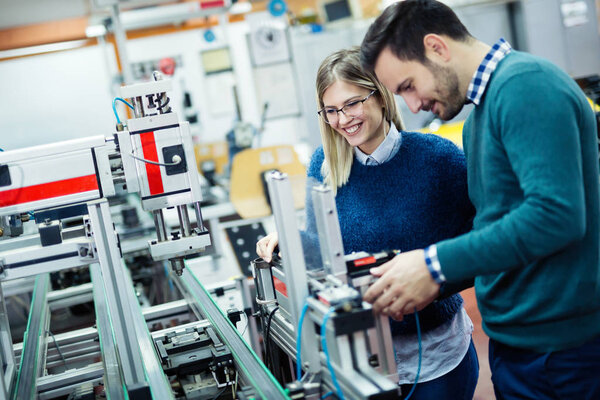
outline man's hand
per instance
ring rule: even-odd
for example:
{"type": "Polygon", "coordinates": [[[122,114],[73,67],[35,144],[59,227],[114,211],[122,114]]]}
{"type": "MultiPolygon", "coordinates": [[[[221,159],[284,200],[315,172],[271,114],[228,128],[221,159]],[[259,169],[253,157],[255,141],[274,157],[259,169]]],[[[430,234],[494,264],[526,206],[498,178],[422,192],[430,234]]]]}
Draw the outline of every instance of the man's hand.
{"type": "Polygon", "coordinates": [[[367,291],[364,296],[365,300],[373,305],[374,313],[387,315],[397,320],[401,320],[404,315],[413,313],[415,309],[420,310],[433,301],[439,294],[439,285],[432,278],[426,264],[423,250],[416,250],[405,253],[401,253],[385,264],[370,270],[371,274],[379,278],[367,291]]]}

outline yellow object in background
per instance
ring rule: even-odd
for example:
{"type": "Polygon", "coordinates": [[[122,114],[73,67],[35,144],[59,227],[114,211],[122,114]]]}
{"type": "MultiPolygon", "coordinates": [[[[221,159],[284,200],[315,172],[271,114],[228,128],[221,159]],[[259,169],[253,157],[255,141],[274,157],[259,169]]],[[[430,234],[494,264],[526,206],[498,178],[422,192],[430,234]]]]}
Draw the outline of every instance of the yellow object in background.
{"type": "Polygon", "coordinates": [[[262,176],[265,172],[275,169],[288,175],[292,188],[295,209],[304,209],[306,177],[306,171],[304,166],[300,161],[292,145],[280,145],[254,149],[246,149],[236,154],[233,160],[231,171],[230,190],[230,199],[237,213],[243,218],[255,218],[267,216],[272,213],[267,201],[262,176]]]}
{"type": "MultiPolygon", "coordinates": [[[[461,148],[463,147],[462,140],[462,134],[464,123],[464,121],[442,124],[437,130],[433,131],[429,128],[423,128],[417,131],[424,133],[433,133],[440,136],[450,140],[454,143],[461,148]]],[[[588,101],[594,112],[600,112],[600,107],[598,104],[594,104],[592,100],[588,97],[588,101]]]]}
{"type": "Polygon", "coordinates": [[[201,167],[202,163],[206,161],[213,161],[215,164],[215,172],[218,174],[223,174],[225,168],[228,163],[228,146],[226,141],[218,141],[220,142],[195,144],[194,149],[199,172],[202,172],[201,167]]]}
{"type": "Polygon", "coordinates": [[[433,131],[429,128],[423,128],[419,130],[419,132],[426,133],[433,133],[440,136],[450,140],[454,143],[461,148],[463,147],[462,140],[462,132],[464,124],[464,121],[457,122],[449,123],[441,125],[436,131],[433,131]]]}

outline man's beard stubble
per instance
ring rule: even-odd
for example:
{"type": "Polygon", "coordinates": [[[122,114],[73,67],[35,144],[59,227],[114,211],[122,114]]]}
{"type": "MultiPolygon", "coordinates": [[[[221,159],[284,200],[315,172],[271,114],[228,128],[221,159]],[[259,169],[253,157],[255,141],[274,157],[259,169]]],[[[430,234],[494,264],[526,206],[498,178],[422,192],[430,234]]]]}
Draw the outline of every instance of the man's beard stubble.
{"type": "Polygon", "coordinates": [[[466,101],[464,94],[460,93],[458,75],[451,68],[438,65],[429,61],[424,64],[434,76],[436,91],[438,95],[438,100],[444,107],[444,109],[438,117],[443,120],[448,121],[455,117],[462,109],[466,101]]]}

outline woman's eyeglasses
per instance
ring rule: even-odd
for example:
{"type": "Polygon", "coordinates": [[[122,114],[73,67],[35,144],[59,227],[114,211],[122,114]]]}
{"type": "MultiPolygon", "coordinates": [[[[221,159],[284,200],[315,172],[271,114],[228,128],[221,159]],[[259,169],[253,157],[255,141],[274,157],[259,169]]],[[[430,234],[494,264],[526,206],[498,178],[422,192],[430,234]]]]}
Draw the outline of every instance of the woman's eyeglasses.
{"type": "Polygon", "coordinates": [[[360,116],[363,112],[363,106],[364,102],[368,100],[377,90],[372,90],[367,96],[362,99],[349,102],[341,108],[337,109],[333,107],[325,107],[318,111],[319,116],[323,119],[324,122],[331,125],[336,125],[339,121],[339,114],[340,110],[346,117],[351,117],[351,118],[360,116]]]}

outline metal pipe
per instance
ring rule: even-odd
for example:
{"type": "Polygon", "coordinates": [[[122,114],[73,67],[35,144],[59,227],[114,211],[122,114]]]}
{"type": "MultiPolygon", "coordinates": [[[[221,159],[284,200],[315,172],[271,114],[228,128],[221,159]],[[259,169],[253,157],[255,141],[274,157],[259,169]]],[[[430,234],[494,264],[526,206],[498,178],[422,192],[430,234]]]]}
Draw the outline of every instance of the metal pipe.
{"type": "Polygon", "coordinates": [[[135,118],[141,118],[145,116],[143,105],[143,101],[141,96],[139,96],[131,99],[134,107],[134,114],[135,118]]]}
{"type": "Polygon", "coordinates": [[[115,3],[111,8],[111,17],[113,25],[113,31],[120,61],[122,69],[124,84],[130,84],[134,83],[134,76],[132,66],[129,62],[126,46],[126,41],[127,41],[125,29],[121,23],[120,16],[119,4],[115,3]]]}
{"type": "Polygon", "coordinates": [[[201,208],[201,203],[199,202],[194,202],[193,205],[196,217],[197,226],[201,231],[205,231],[206,229],[204,225],[203,220],[201,208]]]}
{"type": "Polygon", "coordinates": [[[158,241],[161,242],[167,240],[167,232],[163,213],[162,209],[157,209],[159,210],[153,210],[153,217],[156,230],[157,234],[158,241]]]}
{"type": "Polygon", "coordinates": [[[191,224],[189,218],[189,214],[187,209],[187,205],[180,205],[176,207],[178,215],[180,228],[181,228],[182,237],[187,237],[191,235],[191,224]]]}

